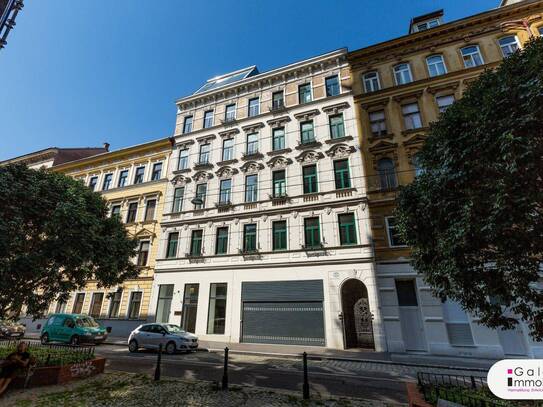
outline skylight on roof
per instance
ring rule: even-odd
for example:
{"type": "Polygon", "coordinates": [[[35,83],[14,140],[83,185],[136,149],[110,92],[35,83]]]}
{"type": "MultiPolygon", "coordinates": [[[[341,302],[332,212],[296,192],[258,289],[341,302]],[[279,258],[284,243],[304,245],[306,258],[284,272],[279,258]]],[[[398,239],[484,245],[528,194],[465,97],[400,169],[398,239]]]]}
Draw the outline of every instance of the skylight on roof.
{"type": "Polygon", "coordinates": [[[251,76],[258,74],[258,70],[255,65],[250,67],[227,74],[212,78],[206,81],[207,82],[194,93],[195,94],[203,93],[215,89],[231,84],[244,79],[251,76]]]}

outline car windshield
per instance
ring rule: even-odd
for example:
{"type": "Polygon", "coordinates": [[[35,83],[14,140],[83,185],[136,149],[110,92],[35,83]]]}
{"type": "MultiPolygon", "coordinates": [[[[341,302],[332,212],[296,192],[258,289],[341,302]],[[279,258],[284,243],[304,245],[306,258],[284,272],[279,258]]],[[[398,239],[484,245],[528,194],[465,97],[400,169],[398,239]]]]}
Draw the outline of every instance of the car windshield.
{"type": "Polygon", "coordinates": [[[164,326],[170,334],[171,333],[184,333],[185,331],[178,326],[176,325],[167,324],[169,325],[164,325],[164,326]]]}
{"type": "Polygon", "coordinates": [[[91,317],[86,317],[82,318],[78,318],[76,321],[77,326],[82,327],[99,327],[100,325],[91,317]]]}

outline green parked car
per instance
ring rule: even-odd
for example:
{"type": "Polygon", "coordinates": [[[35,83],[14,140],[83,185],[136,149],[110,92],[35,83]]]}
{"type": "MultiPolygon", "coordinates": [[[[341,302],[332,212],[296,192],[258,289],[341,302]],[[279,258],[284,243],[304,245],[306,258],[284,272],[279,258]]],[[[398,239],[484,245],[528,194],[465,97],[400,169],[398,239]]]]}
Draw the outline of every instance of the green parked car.
{"type": "Polygon", "coordinates": [[[61,342],[68,343],[72,345],[77,345],[83,343],[102,343],[107,337],[109,329],[107,329],[100,324],[91,317],[86,315],[76,314],[52,314],[42,328],[40,338],[43,345],[49,342],[61,342]]]}

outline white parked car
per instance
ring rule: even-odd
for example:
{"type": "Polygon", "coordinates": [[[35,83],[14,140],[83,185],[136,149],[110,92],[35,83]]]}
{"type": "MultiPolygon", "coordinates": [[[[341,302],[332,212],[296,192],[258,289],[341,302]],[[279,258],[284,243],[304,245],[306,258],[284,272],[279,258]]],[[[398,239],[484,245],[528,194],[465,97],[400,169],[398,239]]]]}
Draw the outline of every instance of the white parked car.
{"type": "Polygon", "coordinates": [[[150,349],[158,349],[161,343],[163,351],[168,354],[172,354],[178,351],[187,351],[185,352],[195,351],[198,347],[198,337],[190,333],[185,331],[176,325],[163,323],[150,323],[141,325],[133,331],[131,333],[128,339],[128,347],[130,352],[137,352],[139,348],[150,349]]]}

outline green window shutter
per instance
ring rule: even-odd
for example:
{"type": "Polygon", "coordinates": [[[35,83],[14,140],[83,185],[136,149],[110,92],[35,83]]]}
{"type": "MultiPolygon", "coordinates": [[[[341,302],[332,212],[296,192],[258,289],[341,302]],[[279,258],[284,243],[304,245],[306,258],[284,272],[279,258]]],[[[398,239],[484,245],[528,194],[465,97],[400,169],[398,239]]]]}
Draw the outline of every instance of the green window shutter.
{"type": "Polygon", "coordinates": [[[306,218],[304,221],[305,246],[309,248],[313,248],[321,246],[320,231],[319,218],[306,218]]]}
{"type": "Polygon", "coordinates": [[[202,234],[203,234],[202,230],[195,230],[192,232],[191,241],[191,249],[190,254],[193,256],[198,256],[202,254],[202,234]]]}
{"type": "Polygon", "coordinates": [[[345,136],[344,124],[343,120],[343,116],[344,115],[340,114],[339,115],[331,116],[329,120],[330,126],[331,138],[333,139],[340,138],[345,136]]]}
{"type": "Polygon", "coordinates": [[[277,128],[273,130],[273,136],[272,134],[273,142],[273,149],[274,151],[279,150],[281,150],[285,148],[285,135],[284,128],[277,128]]]}
{"type": "Polygon", "coordinates": [[[217,229],[216,246],[216,254],[226,254],[228,250],[228,227],[222,227],[217,229]]]}
{"type": "Polygon", "coordinates": [[[176,257],[178,241],[178,232],[174,232],[176,233],[170,233],[169,237],[168,238],[168,242],[167,257],[169,258],[176,257]]]}
{"type": "Polygon", "coordinates": [[[342,245],[352,245],[357,244],[356,229],[354,214],[351,213],[347,214],[343,214],[339,215],[339,221],[340,243],[342,245]]]}
{"type": "Polygon", "coordinates": [[[351,187],[348,163],[348,160],[338,160],[334,162],[334,166],[335,182],[336,189],[343,189],[351,187]]]}
{"type": "Polygon", "coordinates": [[[256,246],[256,224],[248,224],[244,226],[244,246],[243,248],[245,252],[251,252],[256,251],[257,247],[256,246]]]}
{"type": "Polygon", "coordinates": [[[286,195],[286,184],[285,173],[284,169],[279,171],[274,171],[273,174],[273,196],[276,197],[282,197],[286,195]]]}
{"type": "Polygon", "coordinates": [[[287,250],[287,226],[286,221],[277,221],[273,223],[273,251],[282,250],[287,250]]]}
{"type": "Polygon", "coordinates": [[[317,169],[316,165],[312,165],[303,167],[303,190],[304,194],[313,193],[318,192],[317,173],[317,169]]]}
{"type": "Polygon", "coordinates": [[[302,144],[305,144],[310,143],[315,141],[314,134],[314,126],[313,121],[307,121],[309,122],[304,122],[300,124],[301,134],[301,140],[302,144]]]}

